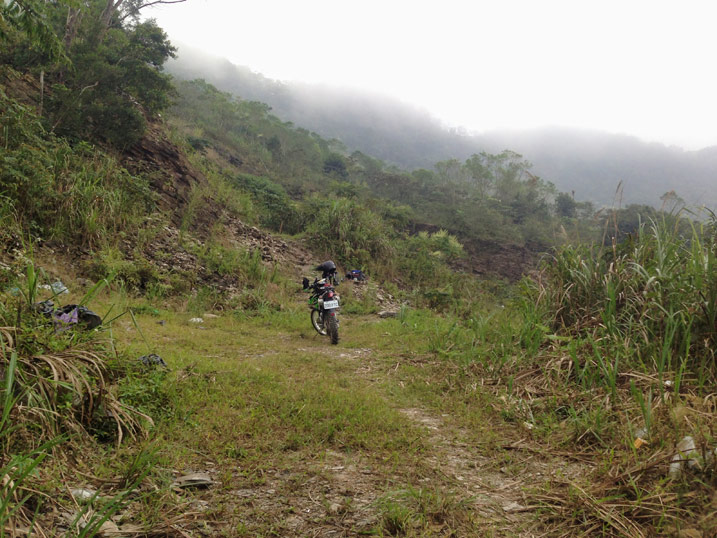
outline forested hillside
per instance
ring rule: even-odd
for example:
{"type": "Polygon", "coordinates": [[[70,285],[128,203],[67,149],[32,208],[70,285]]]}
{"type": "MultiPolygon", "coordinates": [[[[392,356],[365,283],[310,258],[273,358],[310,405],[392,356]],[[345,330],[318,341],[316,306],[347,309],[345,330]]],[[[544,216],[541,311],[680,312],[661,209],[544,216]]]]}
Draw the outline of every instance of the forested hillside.
{"type": "Polygon", "coordinates": [[[278,117],[317,132],[326,138],[337,138],[350,147],[407,169],[430,168],[437,162],[453,158],[463,160],[479,152],[499,153],[507,149],[517,152],[533,164],[533,173],[555,184],[558,189],[574,193],[576,199],[612,208],[616,186],[623,182],[622,203],[661,206],[660,195],[673,190],[689,205],[717,206],[716,184],[717,167],[710,148],[700,151],[688,151],[655,143],[649,144],[630,136],[561,128],[539,129],[532,131],[492,132],[476,135],[447,129],[427,113],[393,99],[349,90],[270,80],[245,68],[182,46],[178,57],[168,63],[168,71],[182,79],[204,78],[222,90],[243,98],[268,103],[278,117]]]}

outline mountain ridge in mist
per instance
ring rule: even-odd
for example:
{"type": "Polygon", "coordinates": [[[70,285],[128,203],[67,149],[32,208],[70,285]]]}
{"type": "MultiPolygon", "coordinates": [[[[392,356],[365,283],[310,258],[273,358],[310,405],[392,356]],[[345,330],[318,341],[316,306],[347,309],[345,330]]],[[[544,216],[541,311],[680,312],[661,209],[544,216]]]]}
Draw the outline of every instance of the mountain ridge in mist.
{"type": "Polygon", "coordinates": [[[600,205],[639,203],[660,206],[660,198],[665,192],[674,191],[689,205],[717,206],[717,154],[717,146],[690,152],[674,146],[645,142],[633,136],[562,127],[487,132],[473,135],[446,127],[426,111],[394,99],[364,92],[303,83],[290,83],[275,81],[244,67],[180,44],[177,58],[166,65],[167,72],[180,79],[202,78],[222,90],[244,99],[267,103],[277,117],[325,137],[339,139],[350,151],[357,150],[405,169],[430,168],[437,162],[453,158],[464,160],[473,154],[483,151],[495,153],[508,149],[519,153],[532,163],[534,172],[564,191],[573,192],[576,199],[592,201],[600,205]],[[615,200],[616,186],[623,185],[621,199],[615,200]]]}

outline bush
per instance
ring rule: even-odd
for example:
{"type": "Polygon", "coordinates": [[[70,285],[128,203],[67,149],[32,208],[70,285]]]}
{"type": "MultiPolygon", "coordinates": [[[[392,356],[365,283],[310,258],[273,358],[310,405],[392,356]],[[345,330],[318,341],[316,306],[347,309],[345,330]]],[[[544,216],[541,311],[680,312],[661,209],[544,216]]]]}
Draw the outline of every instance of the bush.
{"type": "Polygon", "coordinates": [[[297,233],[301,228],[301,219],[293,203],[282,186],[266,178],[242,174],[232,180],[233,184],[243,190],[249,192],[252,196],[263,208],[260,220],[263,225],[277,231],[289,233],[297,233]]]}
{"type": "Polygon", "coordinates": [[[679,227],[661,222],[641,224],[631,238],[610,248],[595,246],[564,247],[544,266],[539,280],[529,284],[531,297],[548,325],[560,332],[592,340],[601,356],[622,357],[626,367],[654,370],[660,373],[690,368],[702,382],[716,377],[715,350],[717,340],[717,243],[701,227],[693,227],[692,238],[685,239],[677,231],[679,227]]]}
{"type": "Polygon", "coordinates": [[[346,266],[371,268],[390,259],[395,251],[389,239],[396,234],[378,215],[356,201],[344,199],[328,199],[321,197],[314,197],[308,201],[304,208],[306,219],[311,221],[306,230],[306,234],[317,251],[328,253],[340,263],[346,266]]]}
{"type": "Polygon", "coordinates": [[[85,142],[72,147],[65,141],[44,132],[37,117],[28,109],[6,96],[0,90],[0,122],[9,127],[5,131],[5,138],[0,146],[0,181],[4,189],[0,204],[0,217],[7,224],[36,235],[91,247],[99,247],[112,242],[120,231],[131,233],[140,225],[142,218],[153,208],[154,200],[146,178],[132,176],[112,158],[85,142]]]}

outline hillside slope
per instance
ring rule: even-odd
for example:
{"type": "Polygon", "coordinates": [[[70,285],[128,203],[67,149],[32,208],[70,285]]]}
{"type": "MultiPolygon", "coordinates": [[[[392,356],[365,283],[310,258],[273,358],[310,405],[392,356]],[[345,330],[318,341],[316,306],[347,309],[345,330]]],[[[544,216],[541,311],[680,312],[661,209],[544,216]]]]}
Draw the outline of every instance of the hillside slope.
{"type": "Polygon", "coordinates": [[[330,138],[337,138],[347,146],[407,169],[432,168],[436,162],[452,158],[462,160],[481,151],[496,153],[506,149],[517,151],[534,164],[534,172],[564,191],[575,191],[575,198],[609,206],[613,204],[616,186],[622,181],[624,186],[622,204],[639,203],[660,207],[662,194],[673,190],[689,204],[704,204],[717,208],[717,189],[713,188],[717,178],[717,163],[713,157],[714,150],[688,151],[659,144],[649,144],[630,136],[563,128],[538,129],[531,131],[497,132],[474,135],[448,130],[426,112],[391,98],[348,90],[271,80],[244,67],[235,65],[226,60],[210,56],[181,45],[178,58],[167,63],[168,72],[181,79],[204,78],[221,89],[246,99],[268,103],[277,116],[330,138]]]}

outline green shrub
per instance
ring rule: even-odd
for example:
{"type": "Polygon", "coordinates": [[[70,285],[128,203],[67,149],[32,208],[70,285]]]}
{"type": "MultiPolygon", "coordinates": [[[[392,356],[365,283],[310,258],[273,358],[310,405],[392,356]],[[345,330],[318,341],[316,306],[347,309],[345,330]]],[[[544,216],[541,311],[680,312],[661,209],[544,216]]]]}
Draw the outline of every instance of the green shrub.
{"type": "Polygon", "coordinates": [[[306,219],[311,221],[306,230],[306,235],[317,251],[329,253],[340,263],[353,267],[374,267],[391,259],[395,250],[389,239],[396,233],[376,214],[356,201],[345,199],[327,199],[323,197],[314,197],[307,202],[304,208],[306,219]]]}
{"type": "Polygon", "coordinates": [[[148,260],[140,255],[135,255],[132,259],[128,259],[121,251],[114,247],[108,247],[95,254],[94,258],[88,262],[87,270],[91,278],[98,280],[110,275],[114,277],[114,280],[123,284],[131,290],[145,290],[154,286],[161,281],[161,276],[157,268],[148,260]]]}
{"type": "Polygon", "coordinates": [[[146,179],[132,176],[111,157],[85,142],[72,147],[65,141],[44,132],[37,117],[28,108],[5,96],[0,90],[0,124],[7,127],[3,130],[4,144],[0,144],[0,182],[4,187],[0,205],[0,217],[5,223],[39,236],[92,247],[105,245],[114,241],[121,230],[130,234],[139,227],[144,216],[153,208],[154,200],[146,179]]]}
{"type": "Polygon", "coordinates": [[[250,193],[263,210],[260,217],[261,224],[274,230],[289,233],[295,233],[301,230],[301,218],[295,206],[282,186],[266,178],[242,174],[230,181],[235,186],[250,193]]]}

